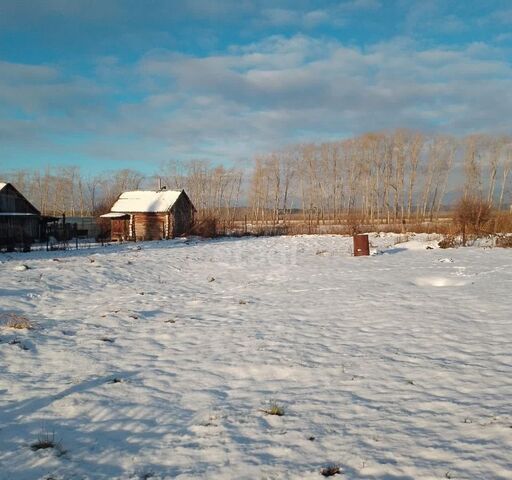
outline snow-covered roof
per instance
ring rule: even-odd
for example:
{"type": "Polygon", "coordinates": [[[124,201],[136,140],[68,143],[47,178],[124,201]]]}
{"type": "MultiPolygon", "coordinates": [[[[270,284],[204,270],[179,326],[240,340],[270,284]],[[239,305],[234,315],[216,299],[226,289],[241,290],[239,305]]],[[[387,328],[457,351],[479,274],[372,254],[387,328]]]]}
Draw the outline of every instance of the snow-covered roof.
{"type": "Polygon", "coordinates": [[[102,218],[119,218],[128,217],[130,216],[125,213],[121,213],[111,212],[99,216],[102,218]]]}
{"type": "Polygon", "coordinates": [[[38,214],[21,212],[0,212],[0,216],[38,216],[38,214]]]}
{"type": "Polygon", "coordinates": [[[0,182],[0,192],[7,184],[8,183],[4,183],[0,182]]]}
{"type": "Polygon", "coordinates": [[[136,212],[153,213],[166,212],[170,210],[182,192],[183,191],[163,190],[158,191],[130,191],[122,193],[111,209],[111,212],[129,213],[136,212]]]}

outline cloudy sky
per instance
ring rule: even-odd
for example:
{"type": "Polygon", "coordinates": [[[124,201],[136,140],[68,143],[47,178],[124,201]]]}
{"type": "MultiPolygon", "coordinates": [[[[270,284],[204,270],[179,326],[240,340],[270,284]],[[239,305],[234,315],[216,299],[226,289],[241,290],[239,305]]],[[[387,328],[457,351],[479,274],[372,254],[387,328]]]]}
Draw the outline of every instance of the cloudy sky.
{"type": "Polygon", "coordinates": [[[84,171],[95,172],[108,169],[134,168],[151,174],[162,160],[200,158],[231,165],[245,165],[255,154],[292,143],[345,138],[366,131],[404,127],[461,134],[477,131],[512,132],[512,1],[508,0],[284,0],[0,0],[0,169],[43,167],[47,165],[80,165],[84,171]]]}

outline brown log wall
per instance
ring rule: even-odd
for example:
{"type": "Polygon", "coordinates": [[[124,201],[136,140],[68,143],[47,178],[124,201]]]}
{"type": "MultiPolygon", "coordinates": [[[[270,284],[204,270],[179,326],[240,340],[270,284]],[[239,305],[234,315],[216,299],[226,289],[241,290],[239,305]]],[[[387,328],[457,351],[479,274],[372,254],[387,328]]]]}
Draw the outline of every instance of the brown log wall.
{"type": "Polygon", "coordinates": [[[135,213],[133,216],[133,227],[135,234],[135,240],[158,240],[168,238],[167,233],[169,215],[165,213],[135,213]]]}
{"type": "Polygon", "coordinates": [[[173,237],[184,235],[189,233],[193,224],[194,208],[187,196],[182,194],[175,203],[171,211],[171,215],[172,227],[171,232],[173,237]]]}
{"type": "Polygon", "coordinates": [[[0,216],[0,247],[13,244],[29,244],[40,237],[40,219],[37,217],[10,217],[0,216]]]}
{"type": "Polygon", "coordinates": [[[0,192],[0,213],[30,213],[34,216],[26,216],[22,215],[18,216],[0,215],[0,247],[18,244],[30,244],[34,240],[40,238],[41,231],[41,221],[39,212],[27,199],[12,186],[8,183],[0,192]]]}

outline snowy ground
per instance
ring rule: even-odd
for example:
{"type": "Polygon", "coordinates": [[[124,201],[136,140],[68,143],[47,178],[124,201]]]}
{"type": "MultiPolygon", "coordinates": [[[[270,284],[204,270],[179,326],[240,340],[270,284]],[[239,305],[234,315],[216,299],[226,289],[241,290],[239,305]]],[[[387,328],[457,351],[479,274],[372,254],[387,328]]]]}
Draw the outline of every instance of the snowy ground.
{"type": "Polygon", "coordinates": [[[350,257],[350,238],[317,236],[132,244],[85,251],[0,255],[0,312],[18,312],[36,325],[29,331],[0,327],[0,479],[199,479],[321,479],[320,468],[332,463],[339,464],[346,479],[512,479],[512,250],[475,248],[428,249],[425,236],[395,246],[392,235],[370,239],[383,253],[369,257],[350,257]],[[42,431],[54,433],[65,454],[55,449],[30,450],[42,431]],[[274,399],[285,408],[285,416],[270,416],[261,411],[274,399]]]}

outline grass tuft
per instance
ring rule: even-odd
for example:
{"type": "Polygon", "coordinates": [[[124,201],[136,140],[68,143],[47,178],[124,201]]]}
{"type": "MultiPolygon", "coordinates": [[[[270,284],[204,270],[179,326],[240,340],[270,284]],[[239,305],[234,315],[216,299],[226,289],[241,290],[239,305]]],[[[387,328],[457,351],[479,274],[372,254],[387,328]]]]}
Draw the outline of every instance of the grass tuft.
{"type": "Polygon", "coordinates": [[[31,322],[28,318],[13,313],[9,313],[4,315],[5,320],[4,321],[4,326],[8,328],[22,330],[30,330],[34,328],[33,324],[31,322]]]}
{"type": "Polygon", "coordinates": [[[117,377],[113,377],[113,378],[106,382],[109,384],[113,384],[122,383],[123,381],[122,379],[117,377]]]}
{"type": "Polygon", "coordinates": [[[284,416],[285,414],[285,410],[283,406],[279,404],[275,401],[272,401],[268,407],[259,410],[268,415],[280,416],[284,416]]]}
{"type": "Polygon", "coordinates": [[[59,456],[67,452],[63,449],[60,441],[56,440],[54,431],[50,432],[43,427],[41,431],[38,435],[37,441],[33,442],[30,446],[32,451],[36,451],[48,449],[52,449],[56,451],[59,456]]]}
{"type": "Polygon", "coordinates": [[[321,475],[325,477],[335,476],[333,475],[341,474],[341,468],[339,465],[333,464],[332,465],[328,465],[324,467],[320,470],[321,475]]]}

